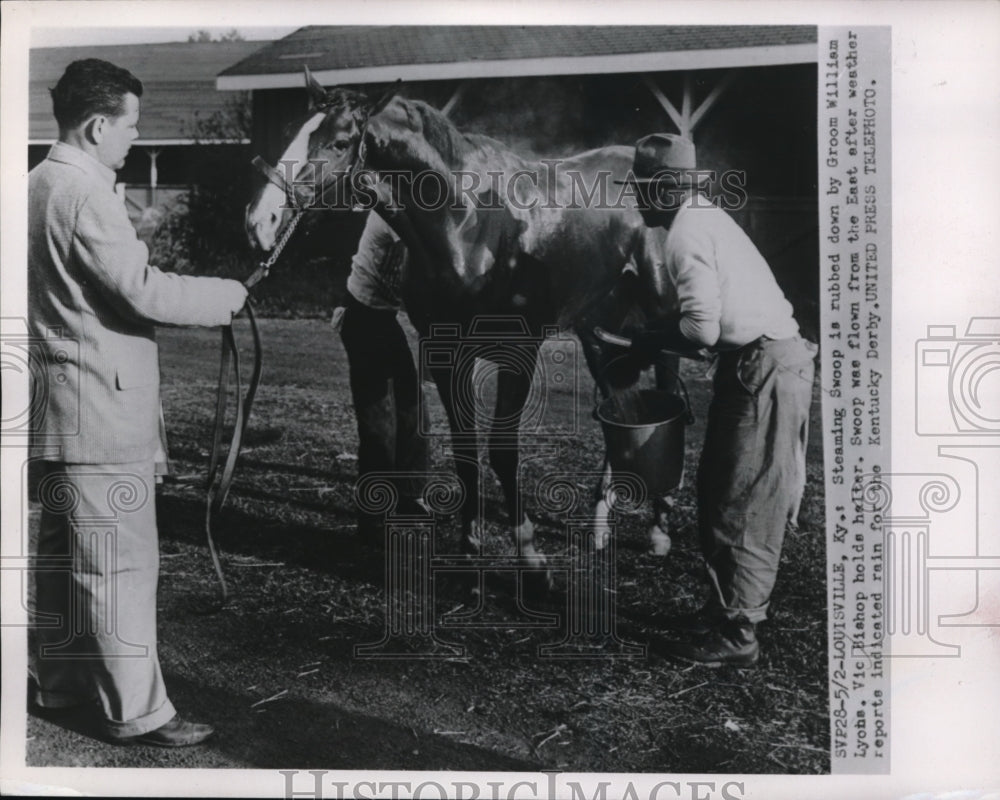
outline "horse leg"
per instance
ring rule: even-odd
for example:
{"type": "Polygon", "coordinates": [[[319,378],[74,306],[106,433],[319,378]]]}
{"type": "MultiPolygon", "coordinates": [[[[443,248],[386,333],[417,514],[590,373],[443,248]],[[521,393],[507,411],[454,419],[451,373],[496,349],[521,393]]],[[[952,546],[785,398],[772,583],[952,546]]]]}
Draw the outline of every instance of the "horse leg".
{"type": "Polygon", "coordinates": [[[475,435],[468,433],[467,415],[457,404],[464,401],[457,398],[471,398],[471,376],[466,387],[455,387],[455,381],[472,371],[432,368],[428,368],[434,381],[447,416],[452,435],[452,448],[456,473],[463,491],[463,499],[461,509],[461,531],[460,551],[465,555],[479,555],[482,543],[479,514],[479,472],[478,449],[475,435]]]}
{"type": "MultiPolygon", "coordinates": [[[[602,550],[607,546],[611,531],[609,517],[613,510],[615,497],[608,491],[612,478],[612,469],[606,452],[595,492],[596,499],[592,530],[595,550],[602,550]]],[[[585,359],[602,398],[607,398],[612,391],[603,374],[610,360],[619,354],[611,352],[601,345],[592,332],[594,320],[589,320],[578,326],[576,331],[581,343],[585,359]]],[[[676,501],[671,490],[653,499],[654,518],[648,532],[650,554],[666,557],[672,546],[670,531],[672,526],[670,517],[676,501]]],[[[677,376],[679,372],[679,357],[671,355],[662,355],[654,366],[655,385],[658,390],[673,393],[677,392],[677,376]]],[[[620,302],[617,307],[607,307],[600,310],[596,322],[606,324],[611,331],[620,327],[627,316],[627,311],[620,302]]]]}
{"type": "MultiPolygon", "coordinates": [[[[649,530],[650,554],[662,557],[668,555],[672,547],[672,540],[670,534],[672,527],[671,517],[676,500],[674,494],[675,489],[672,489],[657,497],[653,498],[654,520],[649,530]]],[[[680,365],[679,356],[662,354],[654,366],[655,383],[657,390],[677,394],[680,365]]]]}
{"type": "MultiPolygon", "coordinates": [[[[603,309],[596,319],[588,318],[576,328],[576,333],[580,341],[585,361],[597,387],[600,397],[607,398],[611,390],[604,378],[603,373],[609,358],[606,350],[593,333],[594,324],[602,324],[613,330],[616,321],[620,326],[620,320],[610,321],[607,311],[603,309]]],[[[614,496],[608,492],[612,478],[612,470],[606,450],[601,469],[601,476],[594,490],[595,506],[592,528],[592,536],[595,550],[603,550],[608,544],[611,533],[609,517],[613,509],[614,496]]]]}
{"type": "Polygon", "coordinates": [[[491,465],[501,484],[509,517],[514,527],[515,540],[520,555],[525,558],[534,566],[542,567],[545,563],[545,557],[536,547],[533,523],[523,509],[518,481],[519,449],[519,426],[520,416],[530,391],[540,343],[534,343],[528,359],[518,364],[516,369],[498,368],[495,411],[489,434],[489,453],[491,465]]]}

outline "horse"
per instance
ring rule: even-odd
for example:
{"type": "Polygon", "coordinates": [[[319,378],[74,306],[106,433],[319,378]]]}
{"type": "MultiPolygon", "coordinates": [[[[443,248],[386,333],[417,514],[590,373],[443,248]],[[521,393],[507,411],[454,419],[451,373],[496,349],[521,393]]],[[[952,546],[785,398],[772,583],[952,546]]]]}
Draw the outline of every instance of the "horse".
{"type": "MultiPolygon", "coordinates": [[[[404,241],[411,255],[401,281],[400,293],[409,318],[422,339],[433,335],[435,326],[446,322],[457,327],[466,345],[480,320],[504,319],[517,323],[492,331],[492,347],[469,353],[496,361],[505,336],[532,369],[498,369],[494,415],[488,435],[489,462],[500,481],[519,554],[532,567],[545,568],[545,557],[536,546],[533,522],[523,510],[518,483],[517,421],[528,397],[540,344],[554,330],[574,329],[583,345],[585,360],[603,390],[600,351],[592,333],[593,320],[607,320],[609,298],[617,298],[619,320],[635,302],[620,299],[621,275],[631,261],[664,258],[664,231],[644,227],[632,185],[627,183],[635,148],[613,145],[542,163],[524,159],[490,136],[460,132],[442,113],[423,101],[405,98],[392,91],[376,101],[358,91],[341,87],[326,90],[305,70],[309,109],[280,160],[290,179],[274,172],[247,207],[245,222],[251,244],[269,252],[302,208],[365,205],[379,213],[404,241]],[[516,241],[504,246],[474,246],[486,213],[507,212],[517,221],[516,241]],[[434,184],[440,196],[429,199],[427,185],[434,184]]],[[[457,476],[464,492],[461,509],[462,551],[475,554],[480,548],[478,443],[467,435],[461,400],[472,396],[472,371],[428,365],[448,417],[457,476]]],[[[638,293],[655,304],[668,304],[672,288],[663,284],[646,286],[638,293]]],[[[665,270],[633,264],[645,281],[662,281],[665,270]]]]}

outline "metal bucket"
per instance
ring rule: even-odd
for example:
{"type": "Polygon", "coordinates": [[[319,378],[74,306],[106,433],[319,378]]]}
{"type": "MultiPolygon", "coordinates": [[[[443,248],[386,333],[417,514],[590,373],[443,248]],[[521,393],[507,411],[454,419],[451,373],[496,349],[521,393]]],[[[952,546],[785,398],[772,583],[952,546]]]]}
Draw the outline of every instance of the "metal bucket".
{"type": "Polygon", "coordinates": [[[682,396],[655,389],[641,389],[614,395],[595,403],[594,416],[602,425],[608,460],[614,473],[634,473],[642,479],[650,497],[659,496],[677,487],[681,481],[684,463],[685,426],[692,421],[686,388],[680,378],[676,376],[682,396]]]}

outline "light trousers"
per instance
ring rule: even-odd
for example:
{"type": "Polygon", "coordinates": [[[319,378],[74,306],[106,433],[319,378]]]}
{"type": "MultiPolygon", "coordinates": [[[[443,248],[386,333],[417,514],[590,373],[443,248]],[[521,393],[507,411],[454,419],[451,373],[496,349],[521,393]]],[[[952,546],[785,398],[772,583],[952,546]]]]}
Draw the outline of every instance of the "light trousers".
{"type": "Polygon", "coordinates": [[[98,700],[103,710],[107,734],[113,737],[135,736],[156,729],[173,718],[175,711],[168,698],[157,654],[156,601],[159,555],[155,509],[154,464],[150,462],[106,465],[47,463],[38,491],[42,510],[37,549],[35,610],[38,647],[36,662],[40,706],[53,708],[70,707],[98,700]]]}
{"type": "Polygon", "coordinates": [[[781,340],[764,340],[719,357],[697,482],[699,525],[702,550],[713,593],[710,603],[728,617],[744,616],[754,624],[765,619],[778,568],[787,521],[799,505],[805,481],[805,456],[814,372],[815,345],[799,337],[781,340]]]}

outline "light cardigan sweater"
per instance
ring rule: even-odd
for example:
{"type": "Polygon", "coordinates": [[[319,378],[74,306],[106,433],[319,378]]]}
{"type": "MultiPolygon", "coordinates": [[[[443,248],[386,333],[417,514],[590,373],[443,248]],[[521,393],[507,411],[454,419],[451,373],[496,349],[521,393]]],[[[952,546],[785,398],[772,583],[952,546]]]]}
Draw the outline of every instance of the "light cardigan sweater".
{"type": "Polygon", "coordinates": [[[44,161],[29,173],[28,280],[29,328],[41,367],[33,381],[32,447],[35,454],[70,463],[126,463],[153,459],[158,447],[159,371],[155,324],[215,326],[228,324],[242,305],[246,293],[237,281],[165,273],[148,264],[148,249],[136,236],[121,198],[114,191],[115,173],[78,148],[57,142],[44,161]]]}

